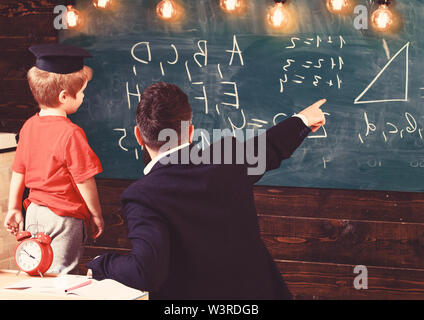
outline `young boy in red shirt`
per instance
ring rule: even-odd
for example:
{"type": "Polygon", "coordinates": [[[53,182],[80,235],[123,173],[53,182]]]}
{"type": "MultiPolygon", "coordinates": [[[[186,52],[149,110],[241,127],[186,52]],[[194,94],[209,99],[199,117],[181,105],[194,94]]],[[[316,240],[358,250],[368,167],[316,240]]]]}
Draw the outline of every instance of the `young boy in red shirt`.
{"type": "Polygon", "coordinates": [[[4,224],[8,231],[15,235],[23,229],[24,221],[21,209],[22,197],[25,186],[30,189],[29,197],[23,202],[26,209],[25,224],[26,230],[31,225],[35,225],[36,230],[30,228],[30,232],[43,231],[52,238],[53,262],[48,272],[53,273],[69,273],[77,267],[86,235],[85,227],[91,226],[92,237],[97,238],[103,233],[104,225],[94,176],[102,171],[101,163],[88,144],[84,131],[68,119],[67,115],[75,113],[83,102],[85,88],[92,77],[92,70],[83,64],[83,59],[92,56],[82,48],[58,44],[35,45],[29,49],[37,58],[36,65],[28,71],[28,79],[31,90],[41,111],[26,121],[20,132],[19,140],[14,162],[12,168],[13,172],[10,187],[8,211],[4,224]]]}

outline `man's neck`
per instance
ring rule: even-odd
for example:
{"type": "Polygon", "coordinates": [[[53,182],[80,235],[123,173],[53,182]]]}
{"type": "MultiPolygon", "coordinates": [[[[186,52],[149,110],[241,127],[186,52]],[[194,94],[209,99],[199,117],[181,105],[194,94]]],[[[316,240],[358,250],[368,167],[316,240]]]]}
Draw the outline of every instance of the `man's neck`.
{"type": "Polygon", "coordinates": [[[166,151],[162,152],[156,151],[154,151],[149,148],[145,146],[151,158],[150,162],[145,166],[144,173],[145,175],[149,173],[153,166],[163,157],[168,154],[169,154],[190,144],[188,141],[169,149],[166,151]]]}
{"type": "Polygon", "coordinates": [[[150,148],[145,145],[144,148],[147,149],[147,150],[149,154],[151,159],[153,160],[162,154],[171,150],[176,149],[180,147],[189,143],[189,141],[185,141],[178,145],[174,146],[170,148],[167,150],[160,152],[160,147],[158,150],[154,150],[150,148]]]}

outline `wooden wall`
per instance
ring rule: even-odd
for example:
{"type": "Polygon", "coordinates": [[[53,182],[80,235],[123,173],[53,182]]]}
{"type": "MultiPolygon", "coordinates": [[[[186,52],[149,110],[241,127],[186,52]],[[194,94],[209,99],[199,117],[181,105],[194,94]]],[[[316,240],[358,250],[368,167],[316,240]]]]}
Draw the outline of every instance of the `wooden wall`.
{"type": "Polygon", "coordinates": [[[11,179],[12,171],[11,169],[15,153],[14,151],[4,152],[0,149],[0,220],[0,269],[17,269],[14,259],[14,251],[17,243],[16,238],[7,231],[3,226],[3,222],[6,216],[8,207],[9,185],[11,179]]]}
{"type": "MultiPolygon", "coordinates": [[[[381,192],[294,188],[255,187],[255,197],[263,240],[274,258],[291,291],[297,299],[422,299],[424,295],[424,208],[424,193],[381,192]],[[368,289],[357,291],[353,286],[355,275],[352,271],[356,265],[365,265],[368,270],[368,289]]],[[[36,43],[57,42],[57,34],[53,27],[53,8],[57,1],[51,0],[0,0],[0,132],[18,132],[24,121],[37,111],[26,81],[26,73],[35,60],[28,50],[29,46],[36,43]]],[[[126,237],[127,231],[120,215],[119,195],[132,181],[98,179],[98,185],[106,226],[105,234],[96,241],[87,244],[80,271],[85,272],[84,264],[98,254],[111,251],[125,253],[129,252],[130,244],[126,237]]]]}
{"type": "Polygon", "coordinates": [[[293,293],[298,298],[319,299],[424,299],[424,221],[422,213],[424,208],[424,194],[418,193],[294,188],[255,187],[255,197],[263,239],[293,293]],[[355,265],[365,265],[368,270],[368,290],[358,290],[354,289],[353,282],[356,276],[353,272],[355,265]]]}
{"type": "Polygon", "coordinates": [[[0,132],[18,132],[24,121],[36,112],[36,104],[31,94],[26,78],[26,74],[29,68],[34,65],[35,58],[27,49],[33,44],[42,43],[57,42],[57,33],[53,26],[53,9],[57,1],[51,0],[15,1],[17,0],[0,0],[0,132]]]}

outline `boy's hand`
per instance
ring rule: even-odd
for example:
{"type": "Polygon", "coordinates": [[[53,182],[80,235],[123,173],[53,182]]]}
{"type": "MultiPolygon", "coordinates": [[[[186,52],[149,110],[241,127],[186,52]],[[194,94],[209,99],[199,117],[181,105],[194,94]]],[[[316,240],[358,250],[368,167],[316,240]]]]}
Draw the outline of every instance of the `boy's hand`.
{"type": "Polygon", "coordinates": [[[18,232],[23,231],[24,223],[23,215],[22,214],[21,210],[20,210],[12,209],[14,210],[9,210],[6,216],[4,223],[4,225],[9,232],[16,236],[18,232]]]}
{"type": "Polygon", "coordinates": [[[103,216],[92,216],[92,220],[90,225],[91,227],[91,237],[94,239],[96,239],[103,233],[104,229],[104,221],[102,217],[103,216]]]}
{"type": "Polygon", "coordinates": [[[324,99],[323,99],[316,102],[310,106],[299,112],[299,114],[303,114],[307,118],[309,126],[312,127],[312,132],[316,132],[319,128],[325,124],[325,116],[321,109],[319,108],[328,100],[324,99]]]}

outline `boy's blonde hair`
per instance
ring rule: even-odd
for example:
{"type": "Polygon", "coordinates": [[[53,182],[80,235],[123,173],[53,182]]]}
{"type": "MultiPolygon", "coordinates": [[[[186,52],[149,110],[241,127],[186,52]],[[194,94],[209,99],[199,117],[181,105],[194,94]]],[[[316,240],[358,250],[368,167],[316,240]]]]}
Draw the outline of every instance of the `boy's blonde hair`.
{"type": "Polygon", "coordinates": [[[64,90],[74,98],[76,98],[76,94],[80,91],[84,84],[92,79],[93,70],[88,66],[84,66],[80,71],[68,74],[61,74],[49,72],[41,70],[36,67],[32,67],[28,72],[27,77],[31,91],[36,101],[41,105],[48,107],[56,107],[60,104],[58,98],[61,91],[64,90]]]}

